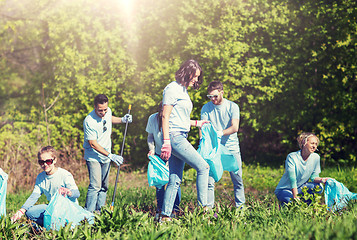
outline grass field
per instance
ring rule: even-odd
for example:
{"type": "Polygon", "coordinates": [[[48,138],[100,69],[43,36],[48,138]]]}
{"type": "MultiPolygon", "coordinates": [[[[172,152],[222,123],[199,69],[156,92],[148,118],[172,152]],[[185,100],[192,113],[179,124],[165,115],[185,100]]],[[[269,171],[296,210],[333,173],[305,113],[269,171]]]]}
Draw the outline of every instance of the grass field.
{"type": "MultiPolygon", "coordinates": [[[[234,202],[232,187],[229,175],[226,171],[220,182],[216,184],[216,208],[211,212],[204,212],[196,206],[195,171],[191,169],[185,171],[182,187],[182,194],[181,211],[178,217],[169,223],[159,224],[153,221],[156,204],[154,187],[148,187],[146,173],[138,171],[129,173],[120,172],[120,174],[114,212],[112,212],[106,207],[101,215],[96,217],[95,225],[84,224],[71,230],[68,226],[58,231],[44,231],[36,235],[32,231],[24,217],[19,223],[11,224],[9,217],[25,202],[31,191],[18,192],[7,196],[7,217],[0,219],[0,239],[158,239],[256,239],[357,239],[357,203],[352,203],[344,210],[338,213],[328,212],[321,196],[317,196],[316,202],[308,207],[303,203],[294,203],[284,209],[280,209],[273,191],[283,173],[283,168],[277,169],[255,165],[243,165],[245,190],[247,199],[246,206],[243,210],[237,210],[233,208],[234,202]]],[[[353,192],[357,192],[357,174],[354,168],[344,169],[331,169],[324,169],[320,176],[330,176],[343,183],[353,192]]],[[[81,195],[78,202],[84,207],[87,187],[86,181],[79,184],[81,195]]],[[[109,190],[106,203],[110,204],[113,192],[113,185],[109,190]]],[[[111,184],[115,181],[115,169],[112,169],[111,178],[111,184]]],[[[46,202],[43,195],[38,202],[46,202]]]]}

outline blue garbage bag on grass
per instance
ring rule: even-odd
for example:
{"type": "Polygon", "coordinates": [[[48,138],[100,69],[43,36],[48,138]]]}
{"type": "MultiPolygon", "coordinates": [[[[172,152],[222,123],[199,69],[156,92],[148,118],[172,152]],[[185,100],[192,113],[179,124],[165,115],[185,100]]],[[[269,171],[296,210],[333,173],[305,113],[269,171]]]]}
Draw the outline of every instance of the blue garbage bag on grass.
{"type": "Polygon", "coordinates": [[[151,155],[153,156],[149,156],[150,161],[148,165],[147,175],[148,179],[149,186],[154,186],[158,188],[160,188],[168,183],[169,179],[169,170],[165,163],[160,157],[156,155],[151,155]]]}
{"type": "Polygon", "coordinates": [[[66,226],[67,224],[71,224],[71,229],[78,225],[80,225],[81,221],[86,219],[90,224],[94,224],[94,214],[86,210],[76,203],[67,198],[63,196],[57,192],[52,198],[45,211],[44,216],[44,227],[48,230],[52,229],[53,230],[58,230],[62,227],[66,226]]]}
{"type": "Polygon", "coordinates": [[[2,215],[3,216],[6,216],[6,198],[7,186],[8,174],[6,174],[0,167],[0,219],[2,215]]]}
{"type": "Polygon", "coordinates": [[[326,182],[325,186],[325,190],[324,194],[325,198],[325,203],[328,207],[329,210],[334,211],[338,211],[347,206],[348,202],[351,200],[357,200],[357,193],[353,193],[348,190],[343,184],[339,182],[334,179],[328,179],[326,182]]]}

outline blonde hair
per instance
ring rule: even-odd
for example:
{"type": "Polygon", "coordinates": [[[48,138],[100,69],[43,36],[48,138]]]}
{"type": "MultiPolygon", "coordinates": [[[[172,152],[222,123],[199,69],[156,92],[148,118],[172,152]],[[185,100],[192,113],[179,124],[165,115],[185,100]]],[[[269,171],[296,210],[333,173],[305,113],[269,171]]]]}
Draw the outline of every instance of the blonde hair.
{"type": "Polygon", "coordinates": [[[318,142],[317,144],[319,145],[319,140],[318,138],[314,133],[310,132],[304,132],[300,134],[297,139],[300,150],[301,149],[306,145],[308,138],[312,137],[312,136],[316,137],[316,138],[318,142]]]}
{"type": "Polygon", "coordinates": [[[53,148],[55,147],[49,146],[45,146],[47,147],[42,147],[38,153],[38,160],[41,160],[41,155],[44,153],[48,152],[52,154],[53,158],[56,158],[57,156],[57,151],[53,148]]]}

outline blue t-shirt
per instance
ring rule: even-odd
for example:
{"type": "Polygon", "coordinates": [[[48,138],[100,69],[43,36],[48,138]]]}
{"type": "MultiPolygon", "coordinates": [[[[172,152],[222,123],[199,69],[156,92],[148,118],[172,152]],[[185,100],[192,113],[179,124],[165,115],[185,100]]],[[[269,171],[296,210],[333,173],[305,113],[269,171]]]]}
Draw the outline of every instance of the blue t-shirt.
{"type": "Polygon", "coordinates": [[[173,106],[173,108],[169,120],[169,133],[177,131],[182,132],[190,132],[190,116],[193,106],[192,101],[191,101],[186,88],[175,81],[166,86],[163,92],[163,105],[169,105],[173,106]]]}
{"type": "Polygon", "coordinates": [[[59,189],[59,188],[64,187],[70,189],[72,192],[72,196],[68,198],[76,203],[79,196],[79,191],[77,185],[76,185],[72,174],[66,170],[61,168],[57,168],[57,171],[51,175],[47,175],[45,171],[42,172],[37,176],[34,189],[31,195],[22,207],[27,210],[36,203],[39,197],[44,193],[48,201],[51,201],[51,199],[59,189]]]}
{"type": "Polygon", "coordinates": [[[320,156],[315,153],[311,153],[307,160],[305,162],[301,155],[301,149],[300,151],[289,153],[285,162],[285,172],[276,188],[275,192],[278,190],[297,188],[307,182],[309,178],[313,181],[317,177],[318,177],[321,171],[320,164],[320,156]]]}
{"type": "MultiPolygon", "coordinates": [[[[239,106],[235,103],[224,98],[222,104],[216,105],[211,102],[206,103],[201,110],[201,119],[210,121],[214,128],[218,131],[222,131],[232,126],[232,119],[240,119],[240,111],[239,106]]],[[[238,136],[236,132],[232,134],[221,137],[221,143],[232,152],[240,152],[238,136]]]]}
{"type": "Polygon", "coordinates": [[[112,111],[108,106],[108,110],[103,119],[96,114],[94,109],[86,118],[83,123],[84,135],[84,142],[83,146],[84,150],[84,158],[88,161],[97,161],[103,163],[107,163],[111,160],[106,156],[98,152],[90,146],[88,140],[96,140],[98,144],[104,148],[107,152],[111,153],[111,144],[112,122],[112,111]]]}
{"type": "Polygon", "coordinates": [[[155,145],[155,153],[158,155],[162,154],[161,153],[161,148],[163,143],[162,138],[162,134],[159,128],[158,113],[157,113],[150,115],[150,116],[148,120],[146,128],[146,132],[153,134],[155,145]]]}

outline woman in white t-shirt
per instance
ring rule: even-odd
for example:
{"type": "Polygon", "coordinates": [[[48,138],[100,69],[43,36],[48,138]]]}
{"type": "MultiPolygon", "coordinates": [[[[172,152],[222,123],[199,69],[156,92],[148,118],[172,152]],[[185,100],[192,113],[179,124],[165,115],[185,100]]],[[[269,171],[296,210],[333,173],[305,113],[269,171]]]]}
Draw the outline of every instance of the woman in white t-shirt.
{"type": "Polygon", "coordinates": [[[50,201],[57,191],[64,196],[68,196],[69,199],[74,202],[77,202],[77,198],[81,195],[71,173],[61,168],[55,166],[57,161],[57,157],[56,150],[52,146],[42,147],[38,154],[38,162],[41,167],[44,171],[39,174],[36,179],[34,190],[30,196],[24,204],[14,215],[11,219],[14,222],[18,220],[25,214],[27,218],[35,222],[41,226],[43,226],[44,211],[46,210],[47,204],[34,205],[43,193],[46,195],[48,201],[50,201]]]}
{"type": "Polygon", "coordinates": [[[175,80],[166,86],[163,93],[163,113],[162,122],[163,144],[161,150],[161,158],[165,160],[169,160],[169,173],[170,171],[169,182],[165,193],[161,221],[169,221],[178,189],[181,183],[184,166],[186,162],[197,171],[197,178],[196,183],[198,204],[205,208],[207,204],[207,191],[209,170],[209,166],[187,139],[188,134],[191,126],[200,127],[208,121],[204,120],[190,120],[190,116],[193,106],[192,102],[187,91],[190,86],[197,90],[202,82],[202,69],[196,60],[186,60],[175,74],[175,80]]]}

